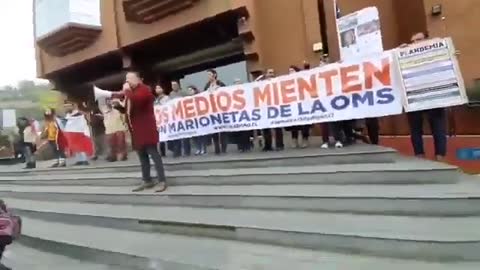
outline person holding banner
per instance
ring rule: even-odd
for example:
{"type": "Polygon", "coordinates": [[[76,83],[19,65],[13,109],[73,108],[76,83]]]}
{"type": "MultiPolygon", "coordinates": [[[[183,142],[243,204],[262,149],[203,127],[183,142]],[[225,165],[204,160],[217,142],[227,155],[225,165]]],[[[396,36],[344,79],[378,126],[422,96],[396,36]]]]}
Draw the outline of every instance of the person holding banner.
{"type": "MultiPolygon", "coordinates": [[[[332,131],[335,142],[335,148],[343,148],[342,137],[343,121],[339,122],[330,122],[322,123],[320,124],[322,135],[322,140],[323,142],[321,146],[322,149],[328,149],[330,146],[330,131],[331,133],[332,131]]],[[[327,54],[323,54],[320,58],[319,66],[317,67],[322,67],[328,65],[330,62],[329,55],[327,54]]]]}
{"type": "MultiPolygon", "coordinates": [[[[191,154],[191,143],[190,138],[184,138],[186,139],[175,140],[171,142],[171,146],[173,154],[174,155],[172,156],[176,158],[182,156],[182,149],[185,156],[190,156],[191,154]]],[[[194,94],[188,91],[189,90],[184,90],[182,89],[179,81],[175,80],[171,82],[172,91],[170,92],[169,99],[172,100],[193,95],[194,94]]]]}
{"type": "MultiPolygon", "coordinates": [[[[263,129],[262,131],[264,139],[264,146],[263,150],[264,152],[273,151],[272,142],[273,141],[271,129],[267,128],[269,129],[263,129]]],[[[275,150],[280,151],[284,150],[283,133],[282,128],[276,128],[274,129],[275,135],[275,150]]],[[[274,78],[275,78],[275,70],[271,68],[268,68],[266,72],[264,80],[270,80],[274,78]]]]}
{"type": "MultiPolygon", "coordinates": [[[[227,152],[228,140],[228,134],[226,133],[215,133],[217,134],[212,134],[212,136],[214,143],[215,154],[220,155],[221,153],[225,153],[227,152]]],[[[205,91],[209,91],[212,92],[216,90],[221,87],[225,87],[226,86],[222,81],[218,79],[218,75],[217,71],[213,69],[208,69],[210,70],[207,70],[208,81],[204,88],[205,91]]]]}
{"type": "MultiPolygon", "coordinates": [[[[423,140],[423,117],[426,115],[431,128],[432,135],[434,141],[435,157],[437,161],[443,161],[446,155],[447,149],[447,138],[446,115],[445,107],[427,110],[410,112],[407,114],[410,127],[411,141],[414,151],[415,156],[422,158],[425,158],[425,154],[423,140]]],[[[420,32],[413,35],[411,39],[411,43],[417,43],[422,41],[428,39],[428,33],[420,32]]]]}
{"type": "MultiPolygon", "coordinates": [[[[166,95],[164,90],[162,86],[158,84],[155,87],[154,95],[155,97],[154,105],[163,105],[167,103],[170,99],[168,95],[166,95]]],[[[164,157],[166,156],[166,143],[164,142],[160,142],[159,145],[160,152],[163,158],[164,157]]]]}
{"type": "MultiPolygon", "coordinates": [[[[240,131],[233,133],[236,138],[237,145],[239,153],[246,153],[251,151],[252,149],[252,143],[250,139],[251,138],[253,138],[254,132],[255,131],[249,130],[243,130],[245,131],[240,131]]],[[[242,83],[241,79],[237,78],[235,79],[234,80],[234,84],[238,85],[242,84],[242,83]]]]}
{"type": "Polygon", "coordinates": [[[378,118],[366,118],[365,121],[365,125],[367,130],[369,141],[370,144],[377,145],[379,144],[379,128],[380,130],[379,122],[378,118]]]}
{"type": "MultiPolygon", "coordinates": [[[[292,138],[292,146],[295,148],[307,148],[308,146],[311,125],[303,125],[301,126],[294,126],[285,128],[286,130],[291,132],[292,138]],[[300,145],[299,138],[299,133],[301,133],[302,137],[302,141],[300,145]]],[[[301,69],[295,65],[291,65],[289,68],[289,74],[292,74],[301,71],[301,69]]],[[[304,63],[305,67],[307,63],[304,63]]]]}
{"type": "MultiPolygon", "coordinates": [[[[203,136],[198,136],[194,138],[193,139],[196,149],[197,149],[195,153],[196,156],[203,155],[207,154],[207,150],[208,140],[210,137],[207,135],[201,135],[203,136]]],[[[188,88],[188,92],[192,95],[195,95],[200,93],[201,91],[196,86],[192,85],[191,84],[188,88]]]]}
{"type": "Polygon", "coordinates": [[[153,160],[157,174],[157,178],[160,188],[155,192],[164,192],[167,188],[166,180],[162,158],[158,151],[157,146],[159,139],[159,135],[154,114],[154,101],[155,97],[149,87],[144,84],[138,72],[131,71],[126,74],[126,81],[123,87],[123,91],[126,97],[126,108],[122,111],[125,111],[132,139],[134,149],[136,150],[140,160],[142,171],[142,176],[144,183],[140,186],[132,191],[137,192],[154,188],[157,183],[152,180],[150,172],[151,167],[150,158],[153,160]]]}

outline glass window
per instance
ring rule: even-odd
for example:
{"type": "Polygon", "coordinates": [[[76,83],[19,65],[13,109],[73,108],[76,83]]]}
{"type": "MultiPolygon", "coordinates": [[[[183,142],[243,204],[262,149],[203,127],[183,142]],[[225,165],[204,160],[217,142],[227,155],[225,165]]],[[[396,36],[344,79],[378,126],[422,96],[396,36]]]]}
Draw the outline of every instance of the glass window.
{"type": "Polygon", "coordinates": [[[101,27],[100,6],[100,0],[35,0],[35,35],[37,39],[41,38],[46,35],[56,31],[70,24],[84,25],[90,27],[101,27]]]}
{"type": "MultiPolygon", "coordinates": [[[[218,78],[227,85],[232,85],[237,79],[243,82],[248,82],[248,75],[246,61],[241,61],[243,62],[239,62],[215,68],[218,74],[218,78]]],[[[206,70],[194,73],[185,76],[181,81],[182,87],[187,87],[192,84],[202,90],[207,82],[207,77],[206,70]]]]}

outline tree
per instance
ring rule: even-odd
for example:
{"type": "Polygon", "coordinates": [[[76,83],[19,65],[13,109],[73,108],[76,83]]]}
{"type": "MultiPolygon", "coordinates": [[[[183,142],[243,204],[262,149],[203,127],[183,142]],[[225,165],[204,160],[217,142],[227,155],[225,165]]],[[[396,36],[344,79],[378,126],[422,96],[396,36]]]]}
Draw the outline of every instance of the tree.
{"type": "Polygon", "coordinates": [[[27,91],[36,90],[36,86],[34,82],[35,81],[27,80],[21,80],[23,81],[19,81],[17,88],[18,90],[22,92],[23,91],[27,91]]]}

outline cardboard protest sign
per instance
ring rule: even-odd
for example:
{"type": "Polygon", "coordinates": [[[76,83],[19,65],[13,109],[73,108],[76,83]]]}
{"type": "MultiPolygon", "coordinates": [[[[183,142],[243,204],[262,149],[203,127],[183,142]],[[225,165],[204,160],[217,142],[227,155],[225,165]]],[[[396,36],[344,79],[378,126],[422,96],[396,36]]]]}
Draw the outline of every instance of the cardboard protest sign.
{"type": "Polygon", "coordinates": [[[465,87],[455,54],[455,50],[451,38],[437,38],[418,43],[405,48],[397,49],[395,53],[397,64],[401,79],[402,88],[405,89],[403,100],[405,111],[409,112],[430,109],[454,106],[468,103],[465,87]]]}

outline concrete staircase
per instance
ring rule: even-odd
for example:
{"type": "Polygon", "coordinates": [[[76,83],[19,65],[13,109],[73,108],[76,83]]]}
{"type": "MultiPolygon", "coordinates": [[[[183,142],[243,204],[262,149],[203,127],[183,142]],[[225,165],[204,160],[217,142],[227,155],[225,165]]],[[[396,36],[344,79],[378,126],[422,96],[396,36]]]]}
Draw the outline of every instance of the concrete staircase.
{"type": "Polygon", "coordinates": [[[219,157],[209,156],[165,161],[170,188],[165,194],[155,194],[150,191],[134,194],[130,192],[132,186],[139,183],[139,168],[134,161],[115,164],[96,164],[90,167],[59,169],[38,169],[34,171],[0,170],[0,196],[24,218],[24,236],[15,248],[39,253],[43,257],[66,257],[85,264],[84,269],[170,269],[218,269],[222,270],[293,269],[419,269],[480,269],[480,184],[451,166],[428,161],[401,157],[391,149],[361,145],[338,150],[320,150],[316,148],[271,153],[231,154],[219,157]]]}

